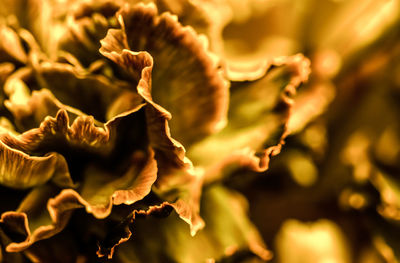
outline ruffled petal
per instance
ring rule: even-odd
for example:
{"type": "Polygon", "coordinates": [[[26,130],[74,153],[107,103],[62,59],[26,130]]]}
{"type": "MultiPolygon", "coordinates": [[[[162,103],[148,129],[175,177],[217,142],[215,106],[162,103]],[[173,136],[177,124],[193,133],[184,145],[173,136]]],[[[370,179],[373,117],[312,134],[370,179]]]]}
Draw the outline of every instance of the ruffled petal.
{"type": "Polygon", "coordinates": [[[59,194],[55,195],[58,189],[47,185],[36,188],[25,198],[16,212],[6,212],[2,214],[1,223],[15,236],[20,237],[6,247],[8,252],[18,252],[26,249],[39,240],[50,238],[64,229],[73,211],[79,208],[85,208],[86,212],[91,214],[97,218],[106,218],[111,212],[112,206],[121,204],[130,205],[143,198],[149,193],[156,178],[156,163],[152,156],[146,156],[143,154],[138,153],[132,157],[132,165],[126,173],[122,177],[117,177],[112,174],[106,174],[103,170],[100,177],[99,171],[87,169],[84,182],[76,190],[70,189],[62,190],[59,194]],[[47,211],[43,210],[46,208],[47,203],[47,211]]]}
{"type": "Polygon", "coordinates": [[[124,70],[134,81],[138,83],[136,88],[139,95],[143,98],[146,103],[146,123],[150,144],[156,153],[156,158],[159,163],[159,174],[165,174],[169,173],[168,169],[171,169],[171,165],[174,169],[187,168],[191,168],[184,159],[185,151],[184,147],[178,142],[171,137],[168,122],[171,118],[171,114],[161,106],[154,102],[151,95],[151,91],[153,60],[151,56],[145,52],[134,52],[124,49],[122,45],[124,41],[123,37],[118,30],[110,30],[108,34],[108,41],[103,41],[103,47],[101,50],[102,54],[121,66],[124,70]],[[167,162],[167,167],[162,167],[167,162]]]}
{"type": "Polygon", "coordinates": [[[300,91],[295,98],[295,102],[292,109],[292,113],[288,121],[287,128],[289,133],[292,134],[302,131],[310,122],[325,112],[325,111],[332,101],[335,95],[335,90],[333,84],[328,81],[310,81],[305,88],[300,91]]]}
{"type": "MultiPolygon", "coordinates": [[[[170,122],[172,135],[185,145],[197,140],[222,128],[225,122],[227,108],[228,94],[227,82],[223,78],[214,57],[207,50],[207,42],[205,38],[196,35],[193,29],[189,27],[183,27],[170,13],[157,14],[157,10],[154,5],[147,5],[140,4],[133,6],[125,5],[117,14],[122,32],[117,35],[125,35],[125,48],[135,51],[147,51],[154,58],[155,66],[153,71],[151,95],[156,103],[161,105],[171,113],[173,117],[170,122]]],[[[109,42],[110,34],[103,42],[109,42]]],[[[115,31],[109,31],[111,35],[116,35],[115,31]]]]}
{"type": "Polygon", "coordinates": [[[125,41],[124,35],[118,30],[110,30],[101,50],[102,54],[121,66],[125,73],[130,76],[137,85],[137,91],[147,103],[146,108],[146,123],[150,144],[154,150],[158,168],[158,179],[155,186],[159,195],[161,196],[171,204],[184,221],[189,223],[193,234],[203,227],[204,223],[198,214],[199,210],[199,200],[201,192],[202,178],[201,174],[191,172],[193,167],[191,162],[185,156],[185,150],[183,146],[171,137],[168,124],[170,118],[170,113],[159,105],[154,102],[150,94],[152,81],[151,76],[153,65],[152,57],[147,52],[134,52],[124,49],[125,41]]]}
{"type": "Polygon", "coordinates": [[[293,102],[291,98],[300,84],[307,80],[309,72],[309,61],[301,55],[289,57],[284,57],[272,60],[263,66],[263,76],[260,70],[252,75],[239,74],[238,71],[230,71],[230,78],[243,81],[250,77],[249,82],[239,82],[232,87],[231,104],[227,127],[220,132],[196,144],[189,149],[188,156],[194,163],[206,171],[206,181],[210,182],[232,172],[236,169],[246,167],[255,171],[264,171],[268,168],[268,164],[271,157],[279,153],[285,138],[288,134],[287,125],[293,102]]]}
{"type": "Polygon", "coordinates": [[[157,164],[151,151],[149,157],[144,152],[137,151],[131,155],[131,164],[125,173],[118,177],[112,172],[102,171],[94,166],[86,168],[84,179],[81,186],[79,189],[80,196],[85,200],[85,205],[87,212],[91,213],[97,218],[104,218],[110,214],[112,206],[121,204],[130,205],[140,200],[150,193],[153,184],[157,177],[157,164]]]}
{"type": "Polygon", "coordinates": [[[18,236],[19,238],[15,240],[7,246],[6,250],[9,252],[16,252],[23,251],[37,241],[48,238],[58,233],[64,228],[68,221],[73,210],[84,207],[68,190],[54,197],[54,187],[48,186],[42,186],[44,187],[35,188],[26,198],[16,212],[6,212],[2,214],[0,221],[3,229],[9,231],[9,236],[18,236]]]}
{"type": "Polygon", "coordinates": [[[74,8],[69,8],[69,12],[67,12],[66,19],[67,28],[66,31],[61,38],[59,44],[59,48],[68,52],[69,52],[78,58],[81,63],[87,66],[101,56],[98,51],[100,47],[100,40],[105,37],[108,29],[116,26],[117,22],[114,15],[120,7],[117,3],[110,1],[91,1],[82,3],[75,4],[74,8]]]}
{"type": "Polygon", "coordinates": [[[84,114],[77,110],[66,106],[59,102],[49,90],[45,89],[30,91],[24,80],[23,82],[23,77],[31,73],[31,69],[27,68],[22,68],[17,71],[7,79],[4,88],[5,93],[9,99],[4,100],[4,105],[13,116],[15,125],[19,130],[24,131],[29,129],[38,127],[43,120],[48,116],[55,116],[59,109],[63,109],[67,110],[76,117],[76,116],[84,114]]]}
{"type": "Polygon", "coordinates": [[[62,185],[71,185],[67,163],[62,155],[53,152],[41,157],[28,155],[7,145],[3,142],[4,138],[4,133],[0,137],[0,156],[1,162],[0,169],[1,173],[0,178],[0,184],[13,188],[28,188],[43,184],[52,179],[56,182],[62,185]]]}
{"type": "MultiPolygon", "coordinates": [[[[50,149],[57,150],[57,146],[50,146],[56,142],[64,144],[69,144],[73,147],[87,150],[88,152],[93,151],[100,151],[106,154],[110,152],[112,143],[110,139],[110,130],[114,129],[113,125],[107,125],[103,128],[95,125],[93,117],[87,116],[80,116],[75,119],[71,126],[69,124],[69,115],[65,109],[60,109],[55,117],[47,116],[43,122],[41,123],[39,128],[32,129],[18,136],[13,136],[10,134],[5,134],[3,137],[3,141],[9,146],[15,149],[22,151],[36,154],[50,151],[50,149]]],[[[62,146],[63,145],[59,145],[61,150],[62,146]]]]}
{"type": "Polygon", "coordinates": [[[199,230],[204,228],[205,224],[200,215],[200,201],[202,193],[202,189],[204,178],[202,170],[188,169],[175,169],[170,171],[170,173],[164,175],[157,180],[152,190],[159,195],[162,199],[167,201],[175,210],[181,219],[190,225],[190,232],[193,237],[199,230]]]}
{"type": "Polygon", "coordinates": [[[99,248],[96,254],[100,257],[106,257],[111,259],[114,253],[116,248],[120,245],[128,241],[132,236],[132,226],[136,218],[146,218],[150,216],[168,216],[172,209],[171,205],[167,202],[163,202],[159,204],[144,205],[144,207],[138,208],[134,208],[133,212],[126,218],[124,219],[111,229],[113,230],[106,234],[108,235],[101,242],[98,246],[99,248]]]}
{"type": "MultiPolygon", "coordinates": [[[[38,87],[48,89],[64,104],[69,105],[80,110],[85,113],[94,116],[97,120],[104,121],[108,120],[113,117],[108,111],[112,108],[114,103],[122,93],[124,88],[127,84],[123,82],[110,79],[102,75],[92,74],[86,70],[82,70],[66,63],[42,62],[35,66],[34,70],[36,83],[38,87]]],[[[134,107],[135,105],[127,105],[134,107]]]]}
{"type": "MultiPolygon", "coordinates": [[[[78,116],[86,114],[82,111],[93,115],[100,120],[109,120],[110,123],[121,114],[137,109],[143,103],[143,99],[136,93],[126,89],[127,83],[119,81],[113,81],[103,76],[91,73],[77,66],[66,63],[40,62],[42,63],[35,63],[34,69],[26,67],[20,69],[8,77],[4,85],[5,94],[9,98],[5,101],[5,105],[14,116],[18,128],[23,131],[29,129],[35,128],[43,121],[46,116],[54,116],[60,108],[69,111],[71,122],[78,116]]],[[[70,55],[69,59],[74,59],[70,55]]],[[[96,124],[101,125],[96,120],[96,124]]]]}
{"type": "Polygon", "coordinates": [[[267,250],[254,226],[248,220],[246,214],[246,204],[242,197],[238,194],[219,186],[215,186],[205,191],[202,200],[202,215],[206,221],[206,226],[203,230],[198,232],[196,236],[192,237],[187,230],[187,226],[181,221],[177,219],[176,214],[172,214],[168,217],[164,219],[160,219],[148,217],[144,219],[139,218],[134,221],[133,228],[133,238],[119,247],[115,254],[115,258],[116,262],[130,262],[134,261],[153,262],[167,261],[176,262],[196,262],[210,260],[220,260],[235,256],[242,253],[250,258],[252,253],[264,260],[268,260],[272,254],[267,250]],[[154,240],[162,240],[164,246],[152,246],[154,240]],[[152,254],[147,252],[152,250],[152,254]]]}

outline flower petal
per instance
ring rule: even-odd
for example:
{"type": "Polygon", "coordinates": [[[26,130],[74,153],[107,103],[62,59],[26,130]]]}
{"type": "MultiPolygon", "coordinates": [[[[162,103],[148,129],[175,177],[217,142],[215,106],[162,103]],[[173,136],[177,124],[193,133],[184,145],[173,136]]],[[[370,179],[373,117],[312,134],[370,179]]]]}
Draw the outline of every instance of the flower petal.
{"type": "Polygon", "coordinates": [[[171,212],[172,208],[169,203],[165,202],[157,205],[147,205],[142,208],[134,209],[132,213],[126,218],[120,222],[109,232],[105,238],[100,244],[97,253],[98,257],[106,257],[111,259],[114,253],[116,248],[130,239],[132,235],[131,227],[137,217],[140,218],[145,218],[149,216],[169,214],[171,212]]]}
{"type": "MultiPolygon", "coordinates": [[[[170,124],[173,136],[186,145],[220,129],[224,125],[227,108],[228,90],[227,83],[223,78],[214,57],[207,50],[207,43],[206,39],[197,35],[192,28],[183,26],[177,22],[175,17],[168,13],[158,14],[154,5],[147,5],[139,4],[132,7],[127,5],[121,8],[117,15],[122,28],[118,35],[125,34],[125,48],[135,51],[147,51],[154,58],[155,66],[153,71],[151,95],[156,103],[162,105],[174,116],[170,124]]],[[[110,42],[111,34],[116,35],[115,31],[109,31],[109,35],[102,42],[110,42]]]]}
{"type": "Polygon", "coordinates": [[[20,151],[10,147],[3,142],[4,138],[2,134],[0,137],[0,172],[0,184],[13,188],[29,188],[34,186],[43,184],[52,179],[61,184],[65,185],[70,185],[71,183],[67,165],[65,159],[59,154],[53,152],[42,157],[30,156],[20,151]]]}
{"type": "MultiPolygon", "coordinates": [[[[206,182],[212,181],[240,167],[246,167],[256,171],[265,171],[268,167],[269,159],[280,152],[284,139],[288,135],[287,124],[293,102],[290,97],[296,92],[296,88],[303,82],[307,80],[309,72],[309,61],[301,55],[278,58],[264,65],[264,75],[259,79],[254,81],[254,76],[258,77],[259,73],[251,77],[250,82],[239,82],[232,87],[231,104],[228,120],[228,125],[220,132],[200,142],[189,149],[188,156],[197,165],[204,168],[206,172],[206,182]]],[[[235,73],[230,77],[244,80],[246,76],[235,73]]]]}
{"type": "Polygon", "coordinates": [[[172,138],[169,131],[168,121],[170,118],[170,113],[154,102],[150,94],[151,72],[153,65],[153,61],[150,55],[145,52],[133,52],[128,50],[122,49],[123,39],[117,30],[111,30],[108,35],[112,41],[105,42],[101,52],[122,67],[126,73],[130,73],[130,76],[138,82],[137,91],[147,103],[146,108],[146,121],[150,145],[154,150],[158,168],[158,178],[156,185],[158,194],[170,203],[181,217],[181,218],[191,225],[191,233],[195,233],[205,225],[198,214],[199,210],[199,200],[201,192],[202,177],[191,172],[192,166],[191,162],[185,157],[185,150],[183,146],[172,138]],[[117,51],[107,51],[114,46],[117,51]]]}
{"type": "Polygon", "coordinates": [[[9,252],[16,252],[23,251],[37,241],[51,237],[61,231],[67,223],[73,210],[83,207],[81,203],[79,203],[75,196],[68,191],[62,193],[53,198],[49,199],[54,193],[54,188],[49,185],[34,189],[21,205],[18,211],[14,212],[6,212],[2,214],[0,221],[4,229],[7,229],[13,233],[17,232],[25,238],[9,244],[6,249],[9,252]],[[43,211],[46,209],[46,202],[47,204],[47,212],[43,211]]]}
{"type": "Polygon", "coordinates": [[[44,62],[39,64],[35,68],[36,80],[39,87],[49,89],[62,103],[78,109],[87,114],[92,115],[97,119],[101,121],[105,121],[107,117],[112,118],[108,112],[109,107],[112,107],[112,103],[117,99],[123,90],[124,82],[112,81],[106,77],[101,75],[92,74],[66,63],[60,63],[44,62]]]}
{"type": "Polygon", "coordinates": [[[63,36],[60,38],[59,48],[68,52],[69,52],[78,58],[81,63],[88,65],[92,62],[101,57],[100,53],[98,51],[100,47],[100,41],[106,34],[108,29],[114,27],[116,24],[115,14],[119,8],[117,4],[111,1],[93,1],[89,2],[84,2],[75,7],[70,9],[66,17],[67,29],[63,36]]]}
{"type": "Polygon", "coordinates": [[[305,88],[300,91],[295,98],[295,102],[292,109],[292,113],[288,121],[287,128],[289,133],[292,134],[302,131],[308,123],[309,123],[314,119],[324,113],[326,109],[330,103],[334,98],[335,92],[334,86],[330,82],[326,81],[310,81],[305,88]]]}
{"type": "Polygon", "coordinates": [[[176,214],[171,214],[169,217],[161,219],[154,218],[136,219],[133,225],[133,238],[120,246],[116,252],[116,262],[132,262],[132,260],[147,262],[158,262],[162,261],[181,262],[203,262],[211,259],[220,260],[226,257],[232,256],[237,252],[246,251],[250,251],[266,261],[271,257],[271,253],[267,250],[255,228],[250,222],[246,215],[246,204],[239,194],[231,192],[220,186],[215,186],[205,191],[202,200],[202,214],[206,223],[206,227],[195,236],[191,237],[187,231],[187,226],[177,219],[176,214]],[[162,240],[163,246],[152,246],[154,240],[162,240]],[[152,250],[152,254],[147,252],[152,250]]]}
{"type": "Polygon", "coordinates": [[[132,167],[121,177],[111,176],[109,173],[106,178],[103,171],[102,176],[90,174],[86,176],[86,179],[78,189],[79,193],[72,189],[67,189],[63,190],[53,198],[55,189],[51,186],[46,185],[42,187],[35,188],[24,200],[16,212],[6,212],[2,214],[1,223],[13,233],[18,233],[24,237],[21,242],[21,238],[8,245],[7,251],[12,252],[18,252],[26,249],[36,242],[40,240],[49,238],[60,232],[66,225],[74,209],[85,208],[87,212],[92,214],[97,218],[103,218],[108,216],[111,212],[112,205],[124,204],[129,205],[143,198],[149,193],[156,178],[156,171],[157,167],[152,155],[148,156],[141,154],[137,154],[133,156],[132,167]],[[44,211],[47,202],[48,213],[44,211]]]}
{"type": "Polygon", "coordinates": [[[12,29],[4,25],[0,25],[0,39],[2,39],[0,46],[0,62],[27,63],[27,55],[23,47],[20,39],[17,33],[12,29]]]}
{"type": "Polygon", "coordinates": [[[150,193],[151,188],[157,177],[157,166],[152,153],[148,156],[144,153],[139,151],[132,154],[130,167],[125,172],[122,176],[118,177],[114,172],[108,172],[94,167],[88,167],[85,172],[84,180],[79,190],[80,195],[85,201],[85,205],[87,212],[91,213],[97,218],[104,218],[110,214],[112,206],[121,204],[130,205],[140,200],[150,193]]]}

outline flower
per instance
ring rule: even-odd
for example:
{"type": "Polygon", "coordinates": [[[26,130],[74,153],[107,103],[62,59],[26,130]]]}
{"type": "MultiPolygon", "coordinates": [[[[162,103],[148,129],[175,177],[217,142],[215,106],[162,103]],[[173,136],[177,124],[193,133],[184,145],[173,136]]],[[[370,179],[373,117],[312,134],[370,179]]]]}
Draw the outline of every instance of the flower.
{"type": "Polygon", "coordinates": [[[399,76],[399,4],[397,0],[365,1],[311,0],[307,1],[213,0],[72,0],[0,0],[0,198],[0,262],[263,262],[271,259],[283,262],[396,262],[400,259],[397,232],[399,217],[399,127],[398,122],[399,76]]]}
{"type": "MultiPolygon", "coordinates": [[[[298,86],[308,79],[309,61],[301,55],[267,59],[250,74],[228,69],[223,60],[209,50],[207,37],[195,31],[200,19],[191,26],[176,16],[162,10],[170,8],[164,2],[153,4],[103,1],[97,2],[30,1],[26,7],[17,2],[4,3],[10,5],[1,15],[0,76],[2,91],[0,150],[0,181],[2,198],[10,201],[2,207],[0,223],[2,258],[7,261],[62,262],[92,261],[112,259],[117,262],[145,261],[150,262],[171,261],[190,262],[258,257],[265,260],[271,257],[259,234],[247,217],[247,204],[241,195],[226,187],[223,182],[232,175],[243,170],[262,172],[268,168],[270,158],[279,153],[288,131],[287,126],[293,96],[298,86]]],[[[196,10],[196,5],[187,2],[183,10],[196,10]]]]}

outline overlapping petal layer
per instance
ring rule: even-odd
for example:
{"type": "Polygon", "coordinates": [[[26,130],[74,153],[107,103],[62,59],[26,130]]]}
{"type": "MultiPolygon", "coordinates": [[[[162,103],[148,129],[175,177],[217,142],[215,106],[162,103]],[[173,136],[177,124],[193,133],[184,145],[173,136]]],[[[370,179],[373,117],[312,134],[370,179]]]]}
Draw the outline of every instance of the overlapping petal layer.
{"type": "Polygon", "coordinates": [[[198,165],[205,169],[208,182],[215,180],[239,168],[246,167],[256,171],[265,171],[268,167],[270,157],[279,153],[285,138],[288,134],[287,124],[293,102],[291,98],[295,93],[298,86],[308,78],[309,70],[309,61],[300,55],[290,57],[283,57],[266,63],[261,69],[253,70],[251,75],[241,74],[238,70],[230,71],[230,78],[240,80],[232,87],[230,100],[232,104],[228,117],[228,125],[220,132],[196,144],[189,149],[188,156],[198,165]],[[244,82],[246,77],[250,81],[244,82]]]}
{"type": "Polygon", "coordinates": [[[116,262],[129,262],[133,260],[151,262],[167,261],[178,262],[196,262],[208,260],[222,260],[226,257],[236,258],[239,260],[249,259],[253,257],[252,255],[257,255],[264,260],[268,260],[272,255],[265,247],[253,225],[245,218],[246,210],[246,203],[238,193],[232,192],[220,186],[215,186],[208,189],[204,192],[202,203],[202,215],[206,223],[205,228],[193,237],[189,235],[187,227],[184,223],[177,219],[176,215],[171,214],[168,218],[164,219],[151,218],[141,219],[137,219],[133,227],[133,232],[134,238],[120,246],[116,257],[116,262]],[[154,239],[164,243],[168,247],[153,247],[154,239]],[[153,253],[147,253],[150,249],[153,253]]]}

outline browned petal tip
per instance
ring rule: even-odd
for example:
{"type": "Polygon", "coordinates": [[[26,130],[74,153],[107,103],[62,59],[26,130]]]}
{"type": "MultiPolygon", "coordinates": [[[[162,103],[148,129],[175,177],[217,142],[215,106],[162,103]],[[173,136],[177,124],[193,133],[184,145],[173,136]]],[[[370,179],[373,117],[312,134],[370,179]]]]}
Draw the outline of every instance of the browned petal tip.
{"type": "Polygon", "coordinates": [[[152,84],[151,95],[155,103],[159,104],[174,116],[170,121],[171,134],[185,145],[220,129],[225,125],[228,100],[228,82],[224,79],[216,57],[208,51],[208,41],[204,36],[200,36],[190,27],[184,27],[178,22],[176,17],[168,13],[159,14],[154,4],[145,5],[141,3],[133,6],[125,5],[117,14],[121,26],[121,30],[109,30],[107,37],[102,42],[103,46],[101,50],[109,53],[113,50],[119,53],[124,49],[129,49],[133,51],[147,51],[153,58],[156,66],[152,73],[152,84]]]}
{"type": "Polygon", "coordinates": [[[72,211],[78,208],[82,208],[83,206],[75,196],[68,192],[74,190],[66,190],[54,198],[49,199],[47,203],[47,212],[49,213],[51,220],[51,224],[39,226],[32,232],[31,232],[28,220],[27,214],[23,212],[7,212],[2,214],[1,219],[1,223],[6,227],[10,228],[14,231],[21,228],[26,236],[25,240],[21,242],[14,242],[9,244],[5,249],[9,252],[19,252],[26,249],[39,240],[46,239],[60,232],[66,225],[71,215],[72,211]]]}
{"type": "MultiPolygon", "coordinates": [[[[177,141],[171,137],[170,130],[168,122],[171,118],[171,113],[158,104],[154,102],[151,94],[152,86],[151,87],[152,80],[153,58],[148,52],[136,52],[128,50],[123,46],[118,46],[122,43],[117,43],[115,48],[109,47],[107,43],[112,43],[109,40],[114,34],[119,32],[115,30],[109,30],[107,37],[103,41],[103,46],[100,52],[105,56],[120,66],[125,72],[131,80],[137,82],[136,89],[137,93],[143,98],[146,103],[146,111],[147,129],[151,147],[156,151],[156,158],[159,163],[163,161],[159,159],[165,157],[173,167],[185,167],[187,164],[184,159],[185,151],[184,147],[177,141]]],[[[160,176],[163,172],[161,166],[159,166],[160,176]]]]}
{"type": "Polygon", "coordinates": [[[26,152],[36,152],[41,149],[42,145],[55,139],[64,141],[75,146],[88,147],[87,149],[106,148],[110,140],[110,136],[108,127],[97,127],[94,122],[94,118],[91,116],[87,116],[83,115],[76,117],[71,126],[69,124],[69,115],[65,109],[60,109],[57,113],[55,117],[47,116],[41,124],[39,128],[32,129],[18,136],[4,135],[4,141],[11,147],[26,152]]]}
{"type": "MultiPolygon", "coordinates": [[[[172,208],[168,202],[164,202],[158,205],[153,205],[148,207],[144,209],[135,209],[130,216],[118,225],[119,228],[123,228],[123,235],[116,238],[117,240],[107,245],[103,244],[110,241],[105,240],[100,244],[98,245],[98,249],[96,253],[98,257],[107,257],[109,260],[113,257],[115,250],[118,246],[127,241],[132,237],[132,233],[130,227],[131,224],[133,224],[137,216],[145,216],[156,215],[160,213],[165,213],[166,209],[168,214],[172,208]]],[[[110,236],[106,238],[113,240],[115,239],[114,235],[120,235],[120,233],[114,234],[116,233],[110,233],[110,236]]]]}
{"type": "Polygon", "coordinates": [[[310,72],[310,62],[302,54],[289,57],[280,57],[269,60],[250,71],[255,74],[250,74],[246,71],[237,71],[230,77],[235,79],[231,92],[231,104],[227,127],[220,132],[200,142],[189,149],[189,156],[195,164],[204,167],[207,183],[220,179],[234,170],[246,167],[251,170],[261,172],[268,169],[270,158],[280,153],[284,141],[288,134],[288,121],[293,109],[293,98],[298,87],[307,80],[310,72]],[[213,157],[205,157],[209,155],[213,157]]]}
{"type": "MultiPolygon", "coordinates": [[[[151,159],[145,166],[143,170],[133,181],[131,185],[125,189],[114,190],[108,198],[108,202],[103,204],[92,203],[91,200],[87,200],[79,193],[72,189],[65,189],[53,198],[48,199],[47,204],[47,212],[51,220],[50,224],[44,223],[32,230],[29,221],[27,213],[23,212],[6,212],[2,214],[0,221],[4,227],[9,228],[14,233],[18,232],[20,236],[24,236],[24,241],[15,241],[7,246],[7,252],[19,252],[28,248],[33,244],[38,241],[49,238],[63,230],[68,222],[73,211],[80,208],[85,208],[87,212],[92,214],[97,218],[105,218],[110,214],[113,205],[124,204],[131,204],[141,199],[149,193],[156,177],[156,168],[154,160],[151,159]]],[[[158,206],[150,207],[146,210],[139,210],[134,212],[133,217],[137,214],[150,214],[160,210],[170,204],[164,203],[158,206]]],[[[127,237],[123,237],[115,246],[130,238],[130,231],[127,237]]],[[[114,248],[112,247],[110,256],[114,248]]],[[[118,182],[116,182],[118,189],[118,182]]]]}

